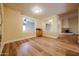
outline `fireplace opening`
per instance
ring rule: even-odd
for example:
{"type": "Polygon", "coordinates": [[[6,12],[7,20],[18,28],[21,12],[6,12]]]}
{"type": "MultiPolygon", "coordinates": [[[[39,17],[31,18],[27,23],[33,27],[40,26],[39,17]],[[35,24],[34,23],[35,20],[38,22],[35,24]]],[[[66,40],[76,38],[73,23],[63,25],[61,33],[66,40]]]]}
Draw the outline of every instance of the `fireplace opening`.
{"type": "Polygon", "coordinates": [[[64,32],[67,33],[72,33],[69,29],[65,29],[64,32]]]}

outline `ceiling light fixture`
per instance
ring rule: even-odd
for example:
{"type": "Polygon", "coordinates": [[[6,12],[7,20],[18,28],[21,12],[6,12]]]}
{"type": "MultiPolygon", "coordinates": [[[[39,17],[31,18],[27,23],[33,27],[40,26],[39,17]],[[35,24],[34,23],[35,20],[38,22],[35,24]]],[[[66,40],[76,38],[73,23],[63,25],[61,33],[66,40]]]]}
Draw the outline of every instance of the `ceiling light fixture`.
{"type": "Polygon", "coordinates": [[[32,10],[33,12],[37,14],[42,12],[42,9],[39,7],[34,7],[32,10]]]}
{"type": "Polygon", "coordinates": [[[50,23],[54,21],[52,19],[48,21],[50,22],[50,23]]]}

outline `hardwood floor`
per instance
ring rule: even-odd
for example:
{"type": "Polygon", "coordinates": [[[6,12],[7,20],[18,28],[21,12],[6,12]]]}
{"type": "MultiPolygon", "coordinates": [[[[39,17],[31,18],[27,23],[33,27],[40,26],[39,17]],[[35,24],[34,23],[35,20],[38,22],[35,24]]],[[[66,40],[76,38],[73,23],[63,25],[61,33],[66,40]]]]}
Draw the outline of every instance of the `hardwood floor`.
{"type": "Polygon", "coordinates": [[[78,35],[61,35],[59,39],[57,40],[64,42],[71,44],[77,44],[78,40],[78,35]]]}
{"type": "Polygon", "coordinates": [[[5,44],[5,45],[2,52],[2,56],[63,56],[67,55],[68,56],[79,56],[79,48],[78,44],[71,43],[67,42],[66,43],[64,38],[63,40],[64,40],[63,42],[61,38],[61,40],[59,39],[54,39],[46,37],[34,37],[36,38],[24,39],[24,40],[11,43],[5,44]]]}

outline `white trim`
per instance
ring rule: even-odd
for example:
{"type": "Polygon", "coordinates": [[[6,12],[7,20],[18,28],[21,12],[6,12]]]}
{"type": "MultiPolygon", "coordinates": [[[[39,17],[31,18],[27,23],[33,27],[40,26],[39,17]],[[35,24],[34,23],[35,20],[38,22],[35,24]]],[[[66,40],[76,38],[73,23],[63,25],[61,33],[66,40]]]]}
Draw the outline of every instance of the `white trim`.
{"type": "Polygon", "coordinates": [[[53,38],[57,39],[59,37],[57,36],[49,36],[51,35],[47,36],[49,35],[45,35],[43,36],[53,38]]]}
{"type": "Polygon", "coordinates": [[[34,37],[36,36],[29,36],[31,37],[26,37],[14,39],[9,41],[3,42],[3,44],[5,44],[17,41],[27,39],[34,37]]]}
{"type": "Polygon", "coordinates": [[[1,42],[0,52],[0,56],[1,54],[5,44],[3,44],[1,42]]]}
{"type": "MultiPolygon", "coordinates": [[[[37,36],[32,36],[28,37],[18,38],[14,40],[15,39],[8,41],[2,43],[5,44],[17,41],[27,39],[32,38],[37,36]]],[[[55,39],[59,37],[57,36],[52,36],[44,35],[44,36],[52,38],[56,38],[55,39]]]]}
{"type": "Polygon", "coordinates": [[[60,33],[60,35],[78,35],[78,33],[60,33]]]}
{"type": "MultiPolygon", "coordinates": [[[[2,20],[4,23],[4,6],[2,2],[1,5],[1,10],[2,16],[2,20]]],[[[3,42],[1,41],[0,45],[1,44],[0,50],[0,54],[1,54],[4,46],[3,42]]],[[[2,39],[3,41],[4,31],[4,30],[2,30],[2,39]]],[[[4,29],[4,24],[3,22],[2,25],[2,29],[4,29]]]]}

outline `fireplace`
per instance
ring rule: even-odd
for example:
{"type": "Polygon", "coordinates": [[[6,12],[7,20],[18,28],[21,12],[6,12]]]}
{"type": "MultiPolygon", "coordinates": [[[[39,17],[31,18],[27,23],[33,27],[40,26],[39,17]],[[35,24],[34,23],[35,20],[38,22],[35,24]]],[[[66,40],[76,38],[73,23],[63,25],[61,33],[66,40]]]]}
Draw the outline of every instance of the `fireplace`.
{"type": "Polygon", "coordinates": [[[74,33],[68,28],[63,28],[63,30],[62,34],[67,35],[74,35],[76,33],[74,33]]]}
{"type": "Polygon", "coordinates": [[[69,29],[64,29],[64,33],[71,33],[69,29]]]}

